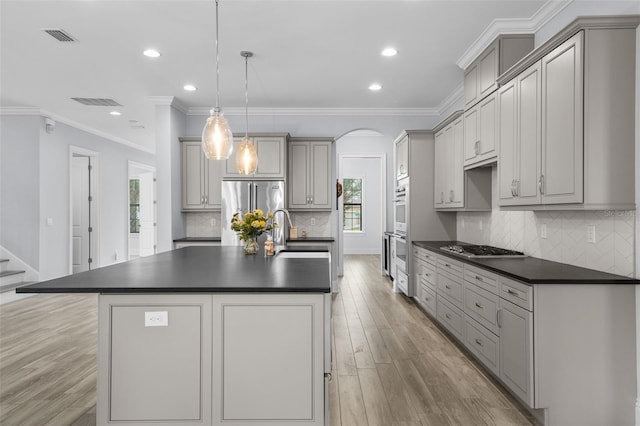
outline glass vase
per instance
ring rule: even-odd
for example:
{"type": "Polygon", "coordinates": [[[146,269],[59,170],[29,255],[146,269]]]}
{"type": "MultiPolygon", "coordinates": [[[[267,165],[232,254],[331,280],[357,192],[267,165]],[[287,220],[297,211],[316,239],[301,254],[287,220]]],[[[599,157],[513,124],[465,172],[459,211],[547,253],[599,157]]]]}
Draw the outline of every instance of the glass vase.
{"type": "Polygon", "coordinates": [[[257,237],[250,237],[245,241],[244,248],[244,254],[249,255],[255,255],[258,251],[259,246],[258,244],[257,237]]]}

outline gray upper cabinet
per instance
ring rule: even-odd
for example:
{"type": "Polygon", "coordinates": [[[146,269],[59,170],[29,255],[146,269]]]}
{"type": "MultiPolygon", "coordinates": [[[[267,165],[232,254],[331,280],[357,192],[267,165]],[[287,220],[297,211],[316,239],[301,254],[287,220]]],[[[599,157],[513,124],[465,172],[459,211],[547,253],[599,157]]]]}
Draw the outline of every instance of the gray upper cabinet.
{"type": "Polygon", "coordinates": [[[285,156],[286,142],[288,138],[288,134],[249,134],[249,138],[255,144],[258,157],[258,163],[256,172],[252,175],[248,176],[238,172],[236,166],[236,153],[243,136],[234,137],[234,150],[232,156],[227,160],[224,174],[224,178],[243,179],[261,179],[284,180],[286,176],[286,166],[285,156]]]}
{"type": "Polygon", "coordinates": [[[435,134],[434,199],[435,208],[457,208],[464,207],[464,201],[463,194],[464,190],[463,183],[463,178],[464,172],[462,164],[463,130],[463,116],[458,114],[454,121],[447,125],[441,130],[435,134]]]}
{"type": "Polygon", "coordinates": [[[498,136],[500,155],[498,167],[499,202],[501,206],[534,209],[610,209],[635,210],[634,161],[635,98],[634,91],[636,74],[635,59],[635,30],[640,20],[637,16],[620,17],[597,17],[579,18],[500,77],[498,95],[498,136]]]}
{"type": "Polygon", "coordinates": [[[498,164],[498,189],[499,205],[504,206],[535,204],[541,201],[538,185],[540,171],[541,151],[541,63],[537,62],[515,79],[501,87],[498,91],[499,118],[498,139],[500,156],[498,164]]]}
{"type": "Polygon", "coordinates": [[[495,161],[497,156],[496,149],[496,120],[497,108],[496,95],[493,93],[465,112],[464,117],[464,164],[465,168],[470,168],[488,164],[495,161]]]}
{"type": "Polygon", "coordinates": [[[180,138],[182,156],[181,161],[182,195],[182,211],[202,211],[219,210],[221,207],[221,186],[222,172],[225,162],[213,160],[208,160],[203,152],[199,138],[180,138]]]}
{"type": "Polygon", "coordinates": [[[464,78],[464,91],[465,109],[470,108],[482,99],[497,89],[497,77],[512,66],[534,48],[534,35],[523,34],[513,35],[504,35],[500,36],[488,47],[484,51],[470,66],[466,68],[464,78]]]}
{"type": "Polygon", "coordinates": [[[292,138],[288,145],[288,179],[287,184],[288,198],[287,205],[290,210],[324,210],[331,209],[332,202],[331,179],[331,173],[332,163],[331,159],[332,145],[332,139],[325,138],[299,139],[292,138]]]}
{"type": "Polygon", "coordinates": [[[409,139],[408,135],[404,135],[406,136],[400,139],[395,142],[395,166],[396,180],[400,180],[409,177],[409,139]]]}

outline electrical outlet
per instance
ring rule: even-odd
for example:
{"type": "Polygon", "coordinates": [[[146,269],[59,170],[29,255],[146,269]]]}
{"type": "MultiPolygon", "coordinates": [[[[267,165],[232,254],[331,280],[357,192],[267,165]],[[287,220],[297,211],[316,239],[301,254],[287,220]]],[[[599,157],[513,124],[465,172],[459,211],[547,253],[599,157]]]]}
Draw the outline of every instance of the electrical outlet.
{"type": "Polygon", "coordinates": [[[315,226],[316,222],[315,216],[314,218],[313,216],[310,220],[310,224],[311,226],[315,226]]]}
{"type": "Polygon", "coordinates": [[[211,221],[211,225],[212,227],[216,226],[217,223],[216,218],[212,218],[211,221]]]}
{"type": "Polygon", "coordinates": [[[145,312],[145,327],[160,326],[168,326],[168,311],[155,311],[153,312],[145,312]]]}
{"type": "Polygon", "coordinates": [[[483,221],[481,220],[478,222],[479,226],[479,230],[482,231],[483,229],[483,221]]]}
{"type": "Polygon", "coordinates": [[[542,239],[546,239],[547,237],[547,224],[542,223],[540,227],[540,236],[542,239]]]}
{"type": "Polygon", "coordinates": [[[118,250],[115,250],[114,255],[114,261],[118,261],[119,257],[119,255],[118,250]]]}
{"type": "Polygon", "coordinates": [[[596,230],[594,225],[588,225],[587,228],[587,242],[590,243],[596,243],[596,230]]]}

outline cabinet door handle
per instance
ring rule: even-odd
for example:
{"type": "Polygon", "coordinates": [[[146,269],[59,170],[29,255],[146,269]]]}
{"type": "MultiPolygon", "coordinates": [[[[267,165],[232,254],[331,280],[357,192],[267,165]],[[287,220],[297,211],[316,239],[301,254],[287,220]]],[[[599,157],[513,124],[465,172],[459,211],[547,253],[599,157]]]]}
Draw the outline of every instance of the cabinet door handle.
{"type": "Polygon", "coordinates": [[[517,292],[510,289],[508,289],[507,292],[508,294],[519,297],[519,293],[517,293],[517,292]]]}
{"type": "Polygon", "coordinates": [[[445,285],[445,287],[447,290],[451,290],[451,287],[449,285],[445,285]]]}
{"type": "Polygon", "coordinates": [[[208,196],[206,195],[205,194],[204,201],[205,206],[208,205],[208,196]]]}
{"type": "Polygon", "coordinates": [[[512,197],[515,197],[515,179],[512,179],[511,186],[511,193],[512,197]]]}
{"type": "Polygon", "coordinates": [[[496,321],[499,328],[502,328],[502,320],[501,309],[498,309],[496,313],[496,321]]]}
{"type": "Polygon", "coordinates": [[[447,314],[449,313],[445,314],[445,317],[450,320],[451,318],[449,314],[447,314]]]}
{"type": "Polygon", "coordinates": [[[450,190],[449,199],[450,202],[453,202],[454,200],[454,190],[450,190]]]}
{"type": "Polygon", "coordinates": [[[441,200],[440,203],[443,204],[444,202],[444,196],[442,190],[441,193],[441,198],[440,196],[441,200]]]}
{"type": "Polygon", "coordinates": [[[544,195],[544,176],[545,175],[541,174],[539,179],[538,184],[539,191],[541,195],[544,195]]]}
{"type": "Polygon", "coordinates": [[[201,195],[200,202],[201,205],[205,204],[204,203],[204,197],[205,196],[201,195]]]}
{"type": "Polygon", "coordinates": [[[483,279],[483,278],[477,275],[476,274],[475,278],[477,281],[481,281],[482,283],[483,279]]]}
{"type": "Polygon", "coordinates": [[[477,302],[475,302],[475,306],[480,309],[483,309],[483,306],[477,302]]]}
{"type": "Polygon", "coordinates": [[[519,191],[520,181],[519,179],[515,179],[515,186],[514,184],[515,196],[518,197],[519,197],[519,191]]]}
{"type": "Polygon", "coordinates": [[[480,153],[480,140],[479,140],[475,142],[474,147],[474,151],[476,155],[479,155],[480,153]]]}
{"type": "Polygon", "coordinates": [[[483,346],[482,341],[476,338],[475,341],[476,344],[482,347],[483,346]]]}

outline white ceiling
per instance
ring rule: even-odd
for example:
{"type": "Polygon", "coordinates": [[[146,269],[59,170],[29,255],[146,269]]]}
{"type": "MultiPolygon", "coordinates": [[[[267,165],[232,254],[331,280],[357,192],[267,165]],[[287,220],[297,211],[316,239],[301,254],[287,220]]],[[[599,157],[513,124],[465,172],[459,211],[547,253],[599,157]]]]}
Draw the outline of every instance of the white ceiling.
{"type": "MultiPolygon", "coordinates": [[[[244,60],[240,55],[241,49],[255,52],[249,63],[249,109],[267,108],[273,112],[298,108],[314,111],[329,108],[351,111],[407,109],[413,111],[438,111],[461,86],[464,66],[495,36],[485,29],[534,29],[545,16],[542,11],[554,2],[519,0],[412,0],[361,1],[355,0],[220,0],[220,105],[227,114],[244,113],[244,60]],[[380,51],[390,44],[400,51],[394,58],[381,57],[380,51]],[[384,86],[378,93],[366,89],[374,81],[384,86]]],[[[5,113],[33,110],[119,141],[154,150],[154,108],[159,99],[175,98],[177,104],[188,114],[203,114],[215,104],[215,0],[199,1],[60,1],[0,0],[0,105],[5,113]],[[85,106],[73,101],[71,97],[112,98],[124,106],[118,108],[85,106]],[[75,43],[61,43],[44,32],[43,28],[61,28],[79,40],[75,43]],[[153,46],[163,54],[157,59],[144,58],[142,51],[153,46]],[[198,87],[197,92],[185,92],[182,87],[189,82],[198,87]],[[115,108],[123,113],[118,117],[108,115],[115,108]],[[145,129],[133,129],[132,123],[145,129]]]]}

